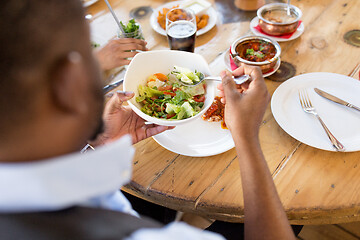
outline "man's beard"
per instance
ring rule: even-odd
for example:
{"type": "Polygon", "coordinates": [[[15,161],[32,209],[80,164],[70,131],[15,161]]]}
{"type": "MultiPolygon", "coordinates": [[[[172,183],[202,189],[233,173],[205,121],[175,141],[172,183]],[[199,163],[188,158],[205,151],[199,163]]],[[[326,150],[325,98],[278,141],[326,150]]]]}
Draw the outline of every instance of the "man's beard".
{"type": "Polygon", "coordinates": [[[99,135],[103,133],[104,131],[104,122],[101,116],[100,119],[99,118],[97,126],[89,140],[91,141],[95,141],[98,136],[99,135]]]}
{"type": "Polygon", "coordinates": [[[103,116],[104,104],[104,98],[102,86],[101,84],[95,84],[97,83],[101,83],[100,71],[96,71],[97,67],[93,69],[94,73],[93,74],[94,77],[98,77],[99,78],[93,81],[92,94],[94,102],[93,105],[95,109],[94,110],[94,115],[95,113],[94,119],[96,119],[96,123],[94,125],[93,132],[89,140],[94,141],[99,135],[103,133],[105,129],[105,125],[102,116],[103,116]]]}

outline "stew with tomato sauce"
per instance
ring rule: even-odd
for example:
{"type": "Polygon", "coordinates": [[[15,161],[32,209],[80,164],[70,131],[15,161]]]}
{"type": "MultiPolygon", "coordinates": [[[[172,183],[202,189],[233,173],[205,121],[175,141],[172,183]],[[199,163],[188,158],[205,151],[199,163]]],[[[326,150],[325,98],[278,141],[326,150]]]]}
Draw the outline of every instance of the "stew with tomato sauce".
{"type": "Polygon", "coordinates": [[[272,59],[276,54],[276,50],[275,46],[271,43],[265,41],[259,40],[256,41],[252,40],[250,41],[246,41],[236,46],[236,51],[242,59],[243,59],[254,62],[261,62],[272,59]]]}

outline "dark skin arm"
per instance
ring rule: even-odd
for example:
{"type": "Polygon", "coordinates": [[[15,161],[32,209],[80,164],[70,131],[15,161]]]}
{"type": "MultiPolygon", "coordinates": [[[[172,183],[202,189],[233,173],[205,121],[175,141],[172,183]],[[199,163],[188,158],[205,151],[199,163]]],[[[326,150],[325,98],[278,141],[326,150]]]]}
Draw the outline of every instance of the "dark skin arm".
{"type": "Polygon", "coordinates": [[[231,78],[231,73],[226,71],[221,73],[223,81],[218,87],[220,91],[220,95],[225,105],[225,122],[232,134],[235,144],[239,162],[244,196],[245,232],[245,239],[260,239],[275,240],[285,239],[287,240],[295,238],[278,195],[271,175],[261,149],[258,136],[259,132],[259,128],[268,103],[270,99],[263,77],[259,68],[243,66],[233,72],[233,75],[237,76],[245,74],[249,74],[252,78],[251,82],[237,87],[231,78]]]}
{"type": "Polygon", "coordinates": [[[117,38],[109,41],[105,46],[100,49],[95,51],[95,54],[99,62],[99,64],[102,70],[110,70],[114,68],[129,64],[131,60],[127,59],[134,57],[138,52],[133,50],[147,51],[146,44],[147,44],[144,40],[129,38],[123,38],[121,39],[117,38]]]}

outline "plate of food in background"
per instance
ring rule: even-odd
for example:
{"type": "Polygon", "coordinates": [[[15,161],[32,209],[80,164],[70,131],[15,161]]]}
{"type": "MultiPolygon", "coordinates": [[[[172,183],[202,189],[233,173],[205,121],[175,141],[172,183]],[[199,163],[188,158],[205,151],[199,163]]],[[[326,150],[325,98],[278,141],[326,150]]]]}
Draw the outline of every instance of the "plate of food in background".
{"type": "MultiPolygon", "coordinates": [[[[198,1],[191,0],[191,1],[188,0],[184,1],[173,1],[162,5],[155,9],[150,18],[150,24],[154,30],[161,35],[166,36],[166,13],[170,10],[174,8],[179,8],[188,6],[192,3],[196,3],[198,1]]],[[[210,5],[202,11],[200,11],[196,14],[197,18],[197,36],[201,35],[209,31],[216,25],[217,19],[217,14],[214,8],[210,5]]],[[[203,1],[207,4],[209,2],[203,1]]]]}
{"type": "Polygon", "coordinates": [[[83,5],[84,7],[88,7],[97,2],[99,1],[97,0],[82,0],[83,5]]]}

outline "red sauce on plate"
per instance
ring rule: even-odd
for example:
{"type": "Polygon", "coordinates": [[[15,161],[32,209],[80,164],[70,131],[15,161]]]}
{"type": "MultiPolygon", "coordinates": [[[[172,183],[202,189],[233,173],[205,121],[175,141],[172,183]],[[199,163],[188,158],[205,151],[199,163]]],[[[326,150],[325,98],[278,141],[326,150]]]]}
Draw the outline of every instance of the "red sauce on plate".
{"type": "Polygon", "coordinates": [[[211,122],[217,122],[221,121],[221,126],[223,129],[227,129],[226,125],[224,121],[224,113],[225,107],[223,103],[221,102],[220,97],[216,96],[212,104],[208,110],[202,115],[202,119],[211,122]]]}

